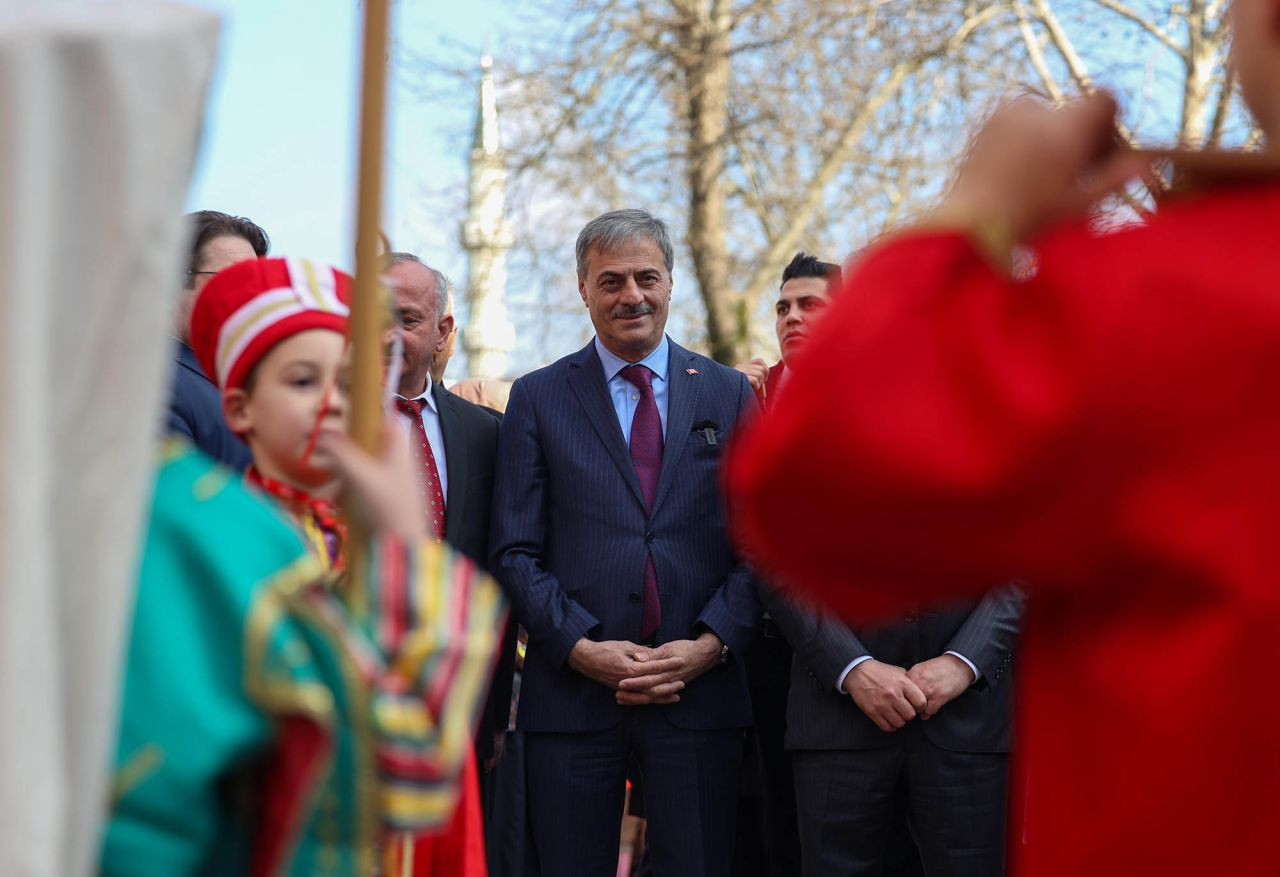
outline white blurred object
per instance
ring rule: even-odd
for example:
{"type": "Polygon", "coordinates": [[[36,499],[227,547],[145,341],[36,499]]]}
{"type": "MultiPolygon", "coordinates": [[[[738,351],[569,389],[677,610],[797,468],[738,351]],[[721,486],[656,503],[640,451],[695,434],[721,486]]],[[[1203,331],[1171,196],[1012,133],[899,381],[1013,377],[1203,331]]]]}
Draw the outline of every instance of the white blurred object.
{"type": "Polygon", "coordinates": [[[117,688],[163,395],[169,372],[167,328],[181,273],[182,205],[189,181],[216,47],[218,20],[208,12],[153,0],[77,3],[0,0],[0,875],[7,877],[82,877],[95,870],[116,724],[117,688]]]}

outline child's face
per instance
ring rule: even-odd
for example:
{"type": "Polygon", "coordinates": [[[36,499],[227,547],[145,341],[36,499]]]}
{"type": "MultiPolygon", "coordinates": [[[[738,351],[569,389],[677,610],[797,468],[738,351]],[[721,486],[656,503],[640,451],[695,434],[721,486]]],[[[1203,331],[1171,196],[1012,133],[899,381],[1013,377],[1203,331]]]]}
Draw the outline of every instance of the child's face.
{"type": "Polygon", "coordinates": [[[230,427],[249,442],[257,469],[264,475],[308,490],[333,482],[335,475],[331,461],[317,448],[304,464],[304,458],[320,417],[319,431],[343,431],[347,426],[349,380],[345,338],[339,333],[324,329],[312,329],[293,336],[276,345],[257,365],[251,391],[228,390],[224,404],[230,427]]]}

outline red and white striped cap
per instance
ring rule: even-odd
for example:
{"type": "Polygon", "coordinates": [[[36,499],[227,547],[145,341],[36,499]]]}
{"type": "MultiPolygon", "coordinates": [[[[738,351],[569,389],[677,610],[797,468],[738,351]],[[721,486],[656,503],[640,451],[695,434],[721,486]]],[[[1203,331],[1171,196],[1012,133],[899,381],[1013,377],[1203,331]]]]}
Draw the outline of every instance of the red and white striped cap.
{"type": "Polygon", "coordinates": [[[191,346],[207,375],[224,391],[243,386],[254,366],[279,342],[308,329],[325,328],[346,335],[352,277],[334,267],[302,259],[272,258],[243,261],[228,267],[213,277],[199,294],[193,308],[190,329],[191,346]]]}

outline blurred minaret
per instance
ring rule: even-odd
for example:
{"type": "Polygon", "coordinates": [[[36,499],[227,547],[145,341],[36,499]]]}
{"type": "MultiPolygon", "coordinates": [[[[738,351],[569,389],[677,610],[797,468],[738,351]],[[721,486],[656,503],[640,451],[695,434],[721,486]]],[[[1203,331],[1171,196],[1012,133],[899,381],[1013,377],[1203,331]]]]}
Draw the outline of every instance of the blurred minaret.
{"type": "Polygon", "coordinates": [[[477,116],[470,158],[468,217],[462,227],[462,244],[469,253],[467,295],[469,310],[468,322],[463,331],[463,346],[467,356],[467,373],[473,377],[485,379],[507,378],[508,355],[515,345],[515,333],[506,311],[506,254],[512,244],[512,235],[505,214],[506,171],[503,152],[500,146],[495,89],[492,74],[492,58],[486,54],[481,61],[482,73],[477,116]]]}

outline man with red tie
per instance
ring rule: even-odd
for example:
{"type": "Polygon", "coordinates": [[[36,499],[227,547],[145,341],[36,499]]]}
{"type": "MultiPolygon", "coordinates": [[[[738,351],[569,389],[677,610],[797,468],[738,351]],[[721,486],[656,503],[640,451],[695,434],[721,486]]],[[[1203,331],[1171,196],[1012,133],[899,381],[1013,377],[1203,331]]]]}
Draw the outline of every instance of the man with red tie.
{"type": "MultiPolygon", "coordinates": [[[[423,500],[428,512],[428,523],[435,535],[486,569],[493,472],[499,421],[493,414],[448,392],[431,374],[432,359],[446,347],[453,331],[453,317],[448,312],[449,282],[445,275],[408,253],[391,253],[387,274],[394,291],[403,345],[403,362],[395,404],[423,469],[423,500]]],[[[502,639],[503,647],[477,735],[476,753],[467,766],[461,799],[453,822],[444,835],[421,839],[412,858],[412,874],[436,877],[482,877],[487,873],[482,820],[482,779],[478,769],[495,753],[495,735],[505,730],[514,668],[514,627],[502,639]]]]}
{"type": "Polygon", "coordinates": [[[745,376],[677,345],[665,333],[675,254],[665,223],[642,209],[608,212],[584,226],[576,245],[579,291],[597,335],[584,348],[515,381],[503,420],[495,482],[492,570],[513,600],[514,614],[530,634],[516,725],[524,732],[531,837],[542,877],[616,874],[626,777],[633,758],[643,777],[649,855],[656,873],[706,877],[729,874],[743,729],[752,723],[741,659],[759,616],[753,575],[731,549],[720,490],[720,458],[739,418],[758,407],[745,376]]]}
{"type": "MultiPolygon", "coordinates": [[[[866,253],[772,414],[739,447],[728,476],[740,535],[775,578],[814,594],[848,617],[882,615],[916,599],[950,600],[1016,574],[1034,589],[1020,658],[1019,749],[1025,772],[1025,799],[1011,839],[1017,873],[1036,876],[1174,874],[1274,875],[1273,837],[1280,810],[1280,703],[1272,694],[1279,623],[1280,409],[1273,401],[1280,374],[1280,300],[1275,293],[1280,184],[1275,177],[1168,202],[1145,224],[1099,233],[1082,218],[1089,207],[1143,168],[1139,156],[1115,150],[1115,102],[1102,94],[1060,110],[1022,99],[994,115],[979,134],[949,193],[931,218],[866,253]],[[1015,280],[1006,267],[1012,244],[1030,245],[1035,273],[1015,280]],[[859,569],[855,583],[839,573],[859,569]]],[[[1270,144],[1280,135],[1280,0],[1236,0],[1233,9],[1235,75],[1270,144]]]]}

